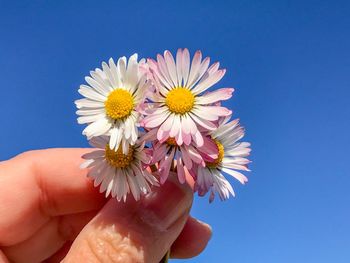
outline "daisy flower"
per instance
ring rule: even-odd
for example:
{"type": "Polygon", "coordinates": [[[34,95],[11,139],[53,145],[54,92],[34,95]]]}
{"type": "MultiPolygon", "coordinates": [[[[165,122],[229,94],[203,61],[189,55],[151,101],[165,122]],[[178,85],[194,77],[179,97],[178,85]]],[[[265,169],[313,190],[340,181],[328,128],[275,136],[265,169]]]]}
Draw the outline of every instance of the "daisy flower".
{"type": "Polygon", "coordinates": [[[248,170],[247,165],[250,161],[246,158],[249,154],[251,150],[250,148],[250,144],[246,142],[238,142],[244,135],[244,129],[239,125],[239,121],[238,119],[228,122],[229,118],[225,118],[220,124],[218,128],[210,133],[210,136],[217,146],[218,152],[218,156],[215,160],[207,162],[205,167],[199,166],[198,168],[195,188],[201,196],[205,195],[210,190],[210,196],[209,201],[212,202],[217,192],[221,200],[225,200],[229,198],[230,192],[234,197],[234,192],[232,186],[223,175],[224,174],[231,175],[244,185],[248,180],[244,175],[236,170],[250,171],[248,170]]]}
{"type": "Polygon", "coordinates": [[[109,137],[105,136],[91,138],[90,144],[98,149],[90,153],[89,152],[81,157],[86,160],[81,166],[82,169],[87,168],[91,168],[88,173],[88,176],[94,180],[94,187],[100,185],[100,192],[106,192],[106,198],[110,195],[119,201],[122,199],[126,202],[127,195],[131,192],[136,201],[140,199],[141,194],[146,194],[151,191],[150,185],[154,185],[158,186],[158,180],[146,169],[144,164],[149,163],[150,158],[146,153],[144,147],[144,143],[140,144],[138,141],[133,145],[128,147],[128,153],[124,154],[120,147],[116,150],[110,148],[109,143],[109,137]]]}
{"type": "Polygon", "coordinates": [[[148,97],[152,102],[148,103],[149,108],[145,110],[145,117],[142,122],[143,126],[149,129],[158,128],[157,136],[158,140],[168,139],[169,137],[174,138],[178,146],[183,144],[190,145],[192,140],[199,146],[203,145],[204,141],[197,125],[201,126],[207,130],[212,130],[216,129],[215,121],[220,117],[230,115],[231,111],[224,107],[212,105],[212,104],[222,100],[227,100],[232,96],[233,88],[225,88],[221,89],[201,95],[205,91],[215,84],[225,75],[225,69],[219,69],[219,63],[214,63],[209,67],[210,60],[208,56],[202,60],[201,50],[196,52],[191,62],[188,49],[178,49],[176,56],[176,61],[169,51],[164,51],[164,56],[158,55],[156,61],[152,59],[148,59],[147,63],[152,76],[152,81],[156,91],[148,97]]]}
{"type": "Polygon", "coordinates": [[[149,86],[146,81],[146,74],[140,70],[140,66],[143,62],[137,62],[138,56],[134,53],[127,62],[126,56],[119,58],[116,64],[111,57],[108,64],[104,62],[102,64],[102,70],[97,68],[95,71],[90,71],[91,77],[84,78],[89,85],[80,85],[79,93],[86,98],[76,100],[75,103],[78,109],[77,114],[79,115],[78,120],[78,124],[89,124],[83,131],[83,134],[90,139],[95,136],[106,135],[110,136],[109,148],[116,150],[122,145],[123,154],[128,154],[128,145],[134,145],[138,137],[138,124],[139,118],[138,105],[143,102],[149,86]]]}
{"type": "Polygon", "coordinates": [[[211,140],[204,138],[204,144],[201,148],[193,144],[188,145],[182,144],[183,145],[178,145],[175,139],[171,137],[165,140],[159,141],[157,140],[156,135],[157,130],[154,129],[146,133],[144,139],[152,142],[151,153],[152,151],[152,157],[151,164],[155,164],[158,163],[160,179],[160,183],[163,184],[167,179],[172,166],[176,165],[177,176],[180,183],[185,183],[185,174],[188,173],[193,174],[192,168],[198,165],[205,166],[205,161],[213,161],[218,156],[216,144],[211,140]]]}

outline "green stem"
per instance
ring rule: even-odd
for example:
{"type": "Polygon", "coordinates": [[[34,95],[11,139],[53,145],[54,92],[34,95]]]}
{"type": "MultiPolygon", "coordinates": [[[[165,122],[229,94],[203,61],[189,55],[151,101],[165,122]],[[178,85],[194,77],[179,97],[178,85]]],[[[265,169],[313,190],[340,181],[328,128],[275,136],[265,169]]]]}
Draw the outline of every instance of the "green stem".
{"type": "Polygon", "coordinates": [[[159,263],[168,263],[168,262],[170,255],[170,249],[169,249],[162,259],[159,263]]]}

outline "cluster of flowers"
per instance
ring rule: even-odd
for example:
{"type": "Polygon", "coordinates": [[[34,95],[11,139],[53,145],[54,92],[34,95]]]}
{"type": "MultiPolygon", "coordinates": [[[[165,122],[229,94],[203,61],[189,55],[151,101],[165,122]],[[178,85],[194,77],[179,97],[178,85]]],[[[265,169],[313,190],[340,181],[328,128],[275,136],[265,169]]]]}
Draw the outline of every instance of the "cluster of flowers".
{"type": "Polygon", "coordinates": [[[210,191],[209,201],[213,201],[216,192],[222,201],[235,193],[223,173],[231,175],[243,184],[247,182],[247,178],[237,170],[248,171],[247,165],[250,161],[246,158],[250,152],[250,143],[239,141],[245,134],[237,119],[230,121],[232,112],[221,105],[221,101],[230,99],[234,90],[230,88],[223,88],[209,92],[207,90],[221,79],[225,73],[225,69],[219,69],[219,62],[210,65],[210,57],[203,58],[200,51],[196,51],[191,61],[189,49],[178,49],[175,59],[169,51],[165,51],[163,56],[158,54],[156,59],[139,60],[136,53],[129,58],[121,57],[115,62],[111,58],[108,63],[102,62],[102,69],[97,68],[85,79],[88,85],[80,85],[79,92],[84,98],[76,101],[79,124],[89,124],[83,131],[92,146],[98,149],[83,156],[84,162],[81,167],[90,169],[87,175],[94,180],[94,186],[100,185],[100,191],[117,199],[125,201],[130,192],[137,201],[144,194],[150,192],[153,186],[161,186],[171,176],[176,174],[180,183],[185,183],[186,176],[192,176],[195,182],[194,189],[201,197],[210,191]]]}

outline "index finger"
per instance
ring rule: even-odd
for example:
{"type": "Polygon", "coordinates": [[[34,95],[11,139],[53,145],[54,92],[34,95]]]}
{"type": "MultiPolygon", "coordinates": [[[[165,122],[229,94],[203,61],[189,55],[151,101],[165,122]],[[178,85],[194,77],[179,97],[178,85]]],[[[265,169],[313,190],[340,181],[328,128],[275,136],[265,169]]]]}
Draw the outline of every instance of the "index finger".
{"type": "Polygon", "coordinates": [[[12,245],[27,238],[34,233],[43,225],[53,217],[67,214],[83,212],[97,209],[103,206],[106,201],[102,194],[100,194],[91,181],[86,176],[87,171],[79,168],[81,161],[81,155],[92,150],[90,149],[49,149],[28,152],[20,155],[8,161],[0,163],[0,245],[12,245]]]}

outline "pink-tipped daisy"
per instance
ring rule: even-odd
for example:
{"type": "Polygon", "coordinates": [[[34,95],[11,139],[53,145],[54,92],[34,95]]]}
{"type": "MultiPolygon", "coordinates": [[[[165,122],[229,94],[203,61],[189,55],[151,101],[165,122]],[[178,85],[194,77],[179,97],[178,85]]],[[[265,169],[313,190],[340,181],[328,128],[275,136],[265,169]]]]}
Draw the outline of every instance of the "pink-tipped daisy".
{"type": "Polygon", "coordinates": [[[85,98],[74,101],[78,109],[77,114],[81,116],[77,119],[79,124],[89,124],[82,133],[90,139],[95,136],[106,135],[110,136],[109,147],[116,150],[122,145],[123,153],[127,154],[129,145],[134,145],[138,136],[138,124],[140,115],[138,111],[138,107],[144,100],[149,87],[146,81],[146,75],[140,67],[143,62],[137,62],[138,56],[134,53],[127,62],[126,56],[119,58],[116,64],[111,58],[108,63],[102,62],[102,70],[98,69],[90,72],[91,76],[84,78],[89,85],[81,85],[79,91],[85,98]]]}
{"type": "Polygon", "coordinates": [[[152,157],[151,164],[158,164],[160,179],[160,183],[163,184],[168,178],[171,167],[176,165],[177,176],[180,183],[185,183],[185,174],[193,174],[195,173],[191,170],[198,165],[205,166],[205,162],[215,160],[218,156],[216,144],[211,140],[205,137],[203,146],[197,147],[193,142],[189,145],[181,144],[183,145],[178,145],[175,139],[171,137],[162,141],[157,141],[156,134],[157,130],[154,129],[145,134],[145,139],[152,142],[152,157]]]}
{"type": "Polygon", "coordinates": [[[107,198],[110,194],[119,201],[121,200],[126,201],[127,195],[131,192],[135,200],[139,200],[141,195],[149,193],[151,190],[150,185],[159,185],[157,179],[145,168],[145,164],[150,162],[150,156],[147,155],[144,147],[144,143],[139,143],[138,141],[133,145],[128,147],[128,153],[124,154],[119,146],[118,150],[111,149],[109,145],[109,137],[105,136],[93,137],[89,142],[92,146],[98,148],[98,149],[86,154],[81,157],[86,160],[81,166],[81,168],[91,168],[88,173],[88,176],[94,180],[94,186],[96,187],[100,184],[100,193],[104,192],[107,198]]]}
{"type": "Polygon", "coordinates": [[[152,77],[152,81],[155,87],[155,92],[148,97],[152,102],[148,104],[149,108],[144,111],[146,116],[142,122],[147,129],[158,128],[157,136],[158,140],[163,140],[170,137],[175,139],[176,143],[180,145],[184,144],[189,145],[193,139],[198,146],[202,146],[204,142],[202,135],[198,128],[197,124],[207,130],[214,130],[216,127],[215,123],[220,117],[230,115],[231,111],[224,107],[213,105],[214,103],[228,99],[232,96],[233,88],[225,88],[203,94],[202,93],[218,82],[225,74],[225,69],[219,69],[219,63],[214,63],[209,67],[210,59],[207,57],[202,60],[202,54],[200,50],[196,52],[191,62],[188,49],[178,49],[176,56],[176,62],[169,50],[164,52],[164,56],[158,55],[156,61],[152,59],[148,59],[147,63],[152,77]]]}
{"type": "Polygon", "coordinates": [[[218,151],[218,156],[215,160],[206,162],[206,167],[198,166],[197,176],[195,185],[195,189],[200,196],[204,195],[210,190],[210,202],[212,202],[217,192],[221,200],[225,200],[229,198],[230,192],[234,197],[234,192],[232,186],[223,175],[223,173],[231,175],[244,185],[248,180],[246,176],[236,170],[250,171],[247,166],[250,161],[246,158],[249,154],[251,150],[250,148],[250,144],[246,142],[238,142],[244,135],[244,129],[239,125],[239,121],[238,119],[228,122],[229,118],[225,118],[220,124],[218,128],[210,133],[212,140],[216,143],[218,151]]]}

